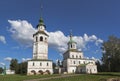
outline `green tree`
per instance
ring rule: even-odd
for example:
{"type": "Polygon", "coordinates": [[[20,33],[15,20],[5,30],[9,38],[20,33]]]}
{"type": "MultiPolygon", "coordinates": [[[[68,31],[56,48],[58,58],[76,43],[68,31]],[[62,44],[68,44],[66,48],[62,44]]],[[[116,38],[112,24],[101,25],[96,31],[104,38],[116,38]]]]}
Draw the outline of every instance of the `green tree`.
{"type": "Polygon", "coordinates": [[[2,67],[0,67],[0,74],[4,72],[2,71],[4,71],[2,67]]]}
{"type": "Polygon", "coordinates": [[[12,59],[10,63],[10,68],[11,70],[15,70],[15,73],[18,73],[18,60],[16,59],[12,59]]]}
{"type": "Polygon", "coordinates": [[[18,75],[19,74],[27,74],[27,62],[23,62],[19,63],[18,75]]]}
{"type": "Polygon", "coordinates": [[[102,47],[103,53],[102,59],[103,63],[104,71],[113,71],[118,72],[119,71],[120,73],[120,68],[119,70],[120,66],[120,38],[118,38],[114,36],[110,36],[108,40],[104,42],[102,47]]]}

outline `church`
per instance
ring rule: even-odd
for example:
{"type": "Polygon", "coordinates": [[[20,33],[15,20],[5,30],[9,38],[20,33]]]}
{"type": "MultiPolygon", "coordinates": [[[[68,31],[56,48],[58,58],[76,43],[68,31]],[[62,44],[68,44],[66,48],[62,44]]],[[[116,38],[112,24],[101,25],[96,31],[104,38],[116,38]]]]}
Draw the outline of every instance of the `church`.
{"type": "MultiPolygon", "coordinates": [[[[54,73],[53,66],[53,61],[48,59],[48,41],[49,35],[45,32],[46,30],[46,25],[45,25],[43,20],[42,17],[41,17],[37,26],[37,32],[33,34],[33,56],[32,60],[29,60],[27,64],[27,75],[45,74],[52,74],[54,73]]],[[[68,47],[67,51],[63,54],[63,67],[59,68],[61,72],[58,73],[62,73],[87,73],[91,74],[92,73],[97,73],[97,65],[95,64],[95,60],[91,59],[85,59],[82,51],[78,51],[77,47],[77,43],[73,40],[72,32],[70,35],[70,40],[68,42],[68,47]]]]}
{"type": "Polygon", "coordinates": [[[82,51],[78,51],[77,47],[77,43],[73,40],[72,33],[70,35],[70,39],[68,43],[68,49],[63,55],[63,66],[64,72],[71,73],[89,73],[89,74],[93,73],[97,73],[97,65],[96,65],[94,60],[92,59],[85,59],[82,51]]]}
{"type": "MultiPolygon", "coordinates": [[[[46,74],[53,74],[54,72],[53,68],[53,64],[52,60],[49,60],[48,57],[48,39],[49,35],[45,32],[46,27],[44,23],[42,18],[40,18],[39,23],[37,26],[37,31],[34,35],[33,33],[33,42],[34,40],[33,47],[33,59],[28,61],[27,71],[27,75],[46,74]]],[[[85,59],[82,51],[78,51],[77,47],[77,43],[73,40],[72,32],[70,35],[70,40],[68,42],[68,49],[63,55],[63,67],[60,69],[62,69],[60,73],[65,73],[65,72],[69,74],[70,73],[97,73],[97,65],[96,65],[94,60],[92,59],[85,59]]]]}

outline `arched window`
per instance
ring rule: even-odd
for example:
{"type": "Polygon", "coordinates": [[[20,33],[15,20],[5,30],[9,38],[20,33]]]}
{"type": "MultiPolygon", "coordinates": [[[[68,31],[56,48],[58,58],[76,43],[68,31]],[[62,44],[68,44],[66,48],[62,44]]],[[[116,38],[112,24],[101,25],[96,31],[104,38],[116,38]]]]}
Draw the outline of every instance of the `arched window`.
{"type": "Polygon", "coordinates": [[[81,56],[78,57],[81,58],[81,56]]]}
{"type": "Polygon", "coordinates": [[[72,49],[72,45],[71,43],[71,47],[72,49]]]}
{"type": "Polygon", "coordinates": [[[74,63],[75,65],[75,60],[74,63]]]}
{"type": "Polygon", "coordinates": [[[33,67],[35,65],[33,61],[33,67]]]}
{"type": "Polygon", "coordinates": [[[47,65],[48,66],[49,66],[48,62],[47,65]]]}
{"type": "Polygon", "coordinates": [[[42,63],[40,63],[40,66],[42,66],[42,63]]]}
{"type": "Polygon", "coordinates": [[[72,55],[72,58],[74,58],[74,55],[72,55]]]}
{"type": "Polygon", "coordinates": [[[40,40],[41,41],[43,41],[43,37],[41,35],[40,40]]]}
{"type": "Polygon", "coordinates": [[[36,42],[38,42],[38,37],[36,37],[36,42]]]}
{"type": "Polygon", "coordinates": [[[78,58],[77,54],[76,57],[77,58],[78,58]]]}

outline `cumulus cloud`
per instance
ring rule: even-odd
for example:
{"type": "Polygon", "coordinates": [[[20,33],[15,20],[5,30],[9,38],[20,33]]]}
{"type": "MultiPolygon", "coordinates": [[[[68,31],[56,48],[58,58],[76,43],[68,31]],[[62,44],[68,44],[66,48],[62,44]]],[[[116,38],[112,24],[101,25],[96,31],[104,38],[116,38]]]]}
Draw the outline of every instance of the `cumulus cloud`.
{"type": "Polygon", "coordinates": [[[0,61],[0,65],[4,65],[3,66],[6,64],[1,62],[0,61]]]}
{"type": "Polygon", "coordinates": [[[11,57],[7,57],[3,59],[6,61],[11,61],[13,59],[11,57]]]}
{"type": "Polygon", "coordinates": [[[48,32],[49,36],[49,41],[48,41],[50,46],[58,50],[60,51],[58,52],[62,52],[66,51],[67,47],[68,37],[65,36],[63,32],[59,31],[54,31],[56,32],[48,32]]]}
{"type": "Polygon", "coordinates": [[[96,62],[98,62],[99,60],[100,64],[104,63],[99,59],[94,57],[90,58],[92,59],[96,62]]]}
{"type": "Polygon", "coordinates": [[[0,42],[1,42],[5,44],[6,44],[6,41],[4,36],[0,35],[0,42]]]}
{"type": "Polygon", "coordinates": [[[32,46],[33,37],[32,36],[35,32],[36,31],[30,23],[25,20],[8,20],[8,22],[9,22],[11,26],[10,31],[12,33],[12,37],[16,40],[21,44],[27,46],[27,47],[32,46]]]}
{"type": "Polygon", "coordinates": [[[22,62],[26,62],[27,61],[32,59],[30,58],[22,58],[22,62]]]}
{"type": "MultiPolygon", "coordinates": [[[[27,46],[32,46],[33,39],[33,35],[36,31],[36,30],[30,23],[25,20],[8,20],[8,22],[9,22],[11,26],[10,29],[11,34],[12,32],[12,37],[16,40],[21,44],[27,46]]],[[[54,32],[46,32],[49,34],[49,38],[48,42],[50,47],[54,48],[60,52],[61,53],[65,52],[66,51],[68,47],[67,48],[67,43],[69,40],[69,36],[65,36],[63,32],[61,31],[56,31],[54,32]]],[[[97,47],[101,42],[102,44],[103,40],[94,35],[89,36],[86,34],[82,35],[84,36],[74,36],[73,39],[77,42],[77,46],[79,50],[85,49],[87,44],[90,42],[96,43],[95,44],[97,47]]]]}

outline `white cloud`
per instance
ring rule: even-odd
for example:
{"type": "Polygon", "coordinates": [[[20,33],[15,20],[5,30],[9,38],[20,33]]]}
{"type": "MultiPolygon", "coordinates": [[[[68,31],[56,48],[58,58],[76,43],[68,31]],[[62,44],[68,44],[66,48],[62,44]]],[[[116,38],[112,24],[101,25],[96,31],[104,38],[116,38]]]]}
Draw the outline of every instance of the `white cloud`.
{"type": "Polygon", "coordinates": [[[55,31],[57,32],[51,32],[47,33],[49,34],[49,41],[48,41],[50,46],[56,49],[60,52],[62,52],[66,51],[67,47],[68,37],[65,36],[63,32],[59,31],[55,31]]]}
{"type": "Polygon", "coordinates": [[[10,31],[12,33],[12,37],[16,40],[21,44],[26,46],[27,47],[32,46],[33,37],[32,39],[34,32],[35,34],[35,30],[32,25],[25,20],[8,20],[8,22],[9,22],[11,26],[10,31]]]}
{"type": "Polygon", "coordinates": [[[103,40],[101,39],[96,40],[96,44],[95,42],[96,46],[97,46],[102,43],[103,43],[103,40]]]}
{"type": "Polygon", "coordinates": [[[27,61],[32,59],[30,58],[22,58],[22,62],[26,62],[27,61]]]}
{"type": "Polygon", "coordinates": [[[4,43],[5,45],[6,43],[5,37],[0,35],[0,42],[4,43]]]}
{"type": "Polygon", "coordinates": [[[98,62],[99,60],[100,64],[104,63],[99,59],[94,57],[90,58],[92,59],[96,62],[98,62]]]}
{"type": "Polygon", "coordinates": [[[3,59],[6,61],[11,61],[13,59],[11,57],[7,57],[3,59]]]}
{"type": "MultiPolygon", "coordinates": [[[[32,46],[33,39],[33,35],[36,31],[36,30],[30,23],[25,20],[8,20],[8,22],[9,22],[11,26],[10,31],[12,33],[12,37],[16,40],[21,44],[28,47],[28,46],[32,46]]],[[[68,47],[67,48],[67,43],[69,40],[69,36],[65,36],[63,32],[61,31],[57,31],[53,32],[47,32],[49,35],[49,41],[48,39],[49,46],[57,50],[61,53],[65,52],[66,51],[68,47]]],[[[85,49],[88,43],[91,42],[96,43],[94,44],[98,46],[100,42],[101,43],[104,41],[100,39],[94,35],[89,36],[86,34],[85,33],[83,37],[81,36],[74,36],[73,39],[77,42],[77,46],[79,50],[85,49]]]]}
{"type": "Polygon", "coordinates": [[[4,65],[3,66],[6,64],[1,62],[0,61],[0,65],[4,65]]]}

